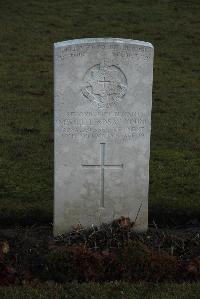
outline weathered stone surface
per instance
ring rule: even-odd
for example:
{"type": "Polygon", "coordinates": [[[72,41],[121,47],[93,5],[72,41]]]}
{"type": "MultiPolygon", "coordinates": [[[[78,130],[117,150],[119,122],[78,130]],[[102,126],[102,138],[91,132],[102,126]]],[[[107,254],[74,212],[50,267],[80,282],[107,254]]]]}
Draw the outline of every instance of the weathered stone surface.
{"type": "Polygon", "coordinates": [[[88,225],[111,221],[115,218],[122,216],[130,217],[135,222],[135,231],[146,231],[148,224],[148,196],[150,140],[152,93],[153,67],[153,46],[149,43],[131,40],[111,38],[84,39],[62,42],[54,44],[54,59],[55,99],[54,103],[55,115],[55,170],[54,235],[68,231],[72,225],[79,223],[83,225],[88,225]]]}

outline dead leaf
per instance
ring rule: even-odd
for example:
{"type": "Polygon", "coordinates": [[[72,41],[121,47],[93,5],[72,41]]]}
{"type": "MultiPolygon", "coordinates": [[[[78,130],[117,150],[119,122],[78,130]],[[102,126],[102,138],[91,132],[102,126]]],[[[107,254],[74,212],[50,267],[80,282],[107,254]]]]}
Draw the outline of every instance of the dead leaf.
{"type": "Polygon", "coordinates": [[[9,243],[6,241],[4,241],[1,245],[1,250],[3,254],[7,254],[10,250],[9,243]]]}

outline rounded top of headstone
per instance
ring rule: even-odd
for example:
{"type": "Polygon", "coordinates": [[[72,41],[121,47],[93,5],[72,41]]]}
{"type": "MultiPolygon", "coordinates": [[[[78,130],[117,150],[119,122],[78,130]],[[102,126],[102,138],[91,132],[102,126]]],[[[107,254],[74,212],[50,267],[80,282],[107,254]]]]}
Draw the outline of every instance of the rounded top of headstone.
{"type": "Polygon", "coordinates": [[[148,47],[153,48],[153,46],[151,43],[137,40],[128,39],[120,38],[115,38],[110,37],[106,38],[86,38],[69,40],[60,42],[54,43],[54,47],[57,48],[67,46],[80,44],[95,43],[110,43],[114,42],[123,44],[126,43],[132,45],[136,45],[148,47]]]}

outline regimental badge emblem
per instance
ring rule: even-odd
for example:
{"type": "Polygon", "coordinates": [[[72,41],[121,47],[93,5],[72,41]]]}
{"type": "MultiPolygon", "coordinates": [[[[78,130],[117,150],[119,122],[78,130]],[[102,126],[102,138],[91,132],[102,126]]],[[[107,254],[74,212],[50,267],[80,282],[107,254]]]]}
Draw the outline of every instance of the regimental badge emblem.
{"type": "Polygon", "coordinates": [[[83,80],[83,86],[81,90],[84,97],[88,99],[90,103],[100,108],[108,108],[114,105],[120,101],[125,95],[127,91],[127,80],[125,75],[121,69],[117,66],[103,63],[102,64],[98,64],[91,67],[85,74],[83,80]]]}

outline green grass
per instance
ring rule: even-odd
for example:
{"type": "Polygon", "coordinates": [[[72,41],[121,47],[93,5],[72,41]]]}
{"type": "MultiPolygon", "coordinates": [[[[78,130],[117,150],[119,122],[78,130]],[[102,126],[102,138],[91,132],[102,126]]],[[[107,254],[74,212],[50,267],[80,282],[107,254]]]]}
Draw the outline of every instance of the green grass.
{"type": "Polygon", "coordinates": [[[179,285],[173,284],[160,285],[152,284],[131,284],[120,282],[113,283],[97,284],[98,283],[78,284],[67,284],[63,286],[57,286],[49,288],[44,286],[35,288],[25,287],[10,287],[0,288],[0,298],[5,299],[33,299],[31,298],[44,299],[48,298],[51,299],[119,299],[173,299],[189,299],[200,299],[200,284],[183,284],[179,285]]]}
{"type": "Polygon", "coordinates": [[[8,0],[0,3],[0,158],[0,197],[0,224],[45,222],[52,221],[53,203],[53,66],[52,46],[54,42],[75,38],[108,36],[129,38],[150,41],[155,47],[154,79],[150,173],[150,187],[149,198],[152,215],[163,215],[167,211],[172,215],[178,210],[180,215],[188,215],[193,217],[200,214],[200,128],[199,115],[200,117],[199,84],[198,78],[200,67],[199,55],[200,17],[200,4],[198,0],[185,1],[119,0],[102,1],[92,0],[38,0],[8,0]]]}

